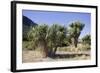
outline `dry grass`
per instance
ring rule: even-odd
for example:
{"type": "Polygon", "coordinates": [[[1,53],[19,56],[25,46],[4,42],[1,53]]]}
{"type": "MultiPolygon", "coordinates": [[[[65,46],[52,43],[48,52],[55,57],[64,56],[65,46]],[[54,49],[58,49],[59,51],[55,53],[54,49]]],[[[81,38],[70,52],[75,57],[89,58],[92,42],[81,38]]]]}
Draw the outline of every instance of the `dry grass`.
{"type": "Polygon", "coordinates": [[[78,46],[76,49],[75,47],[71,45],[72,46],[66,46],[68,47],[64,46],[66,47],[58,47],[57,50],[56,54],[64,55],[63,56],[63,58],[58,56],[59,57],[54,58],[50,58],[50,57],[45,58],[45,56],[43,48],[35,48],[37,49],[32,48],[32,45],[28,44],[26,43],[28,42],[24,42],[23,45],[22,58],[22,62],[25,63],[35,62],[50,61],[54,61],[67,60],[65,61],[74,60],[84,60],[91,59],[91,54],[90,53],[91,51],[90,45],[88,45],[78,44],[78,46]],[[90,49],[88,49],[89,47],[90,49]]]}
{"type": "Polygon", "coordinates": [[[74,60],[85,60],[90,59],[90,55],[76,55],[73,57],[66,58],[68,57],[62,58],[51,58],[47,57],[47,58],[44,57],[44,53],[40,51],[31,51],[33,50],[29,51],[28,50],[26,51],[24,50],[22,54],[22,59],[23,63],[26,63],[37,62],[50,61],[54,61],[67,60],[65,61],[74,60]]]}
{"type": "Polygon", "coordinates": [[[35,62],[42,61],[43,56],[44,58],[44,53],[40,51],[23,51],[22,56],[22,61],[25,62],[35,62]]]}

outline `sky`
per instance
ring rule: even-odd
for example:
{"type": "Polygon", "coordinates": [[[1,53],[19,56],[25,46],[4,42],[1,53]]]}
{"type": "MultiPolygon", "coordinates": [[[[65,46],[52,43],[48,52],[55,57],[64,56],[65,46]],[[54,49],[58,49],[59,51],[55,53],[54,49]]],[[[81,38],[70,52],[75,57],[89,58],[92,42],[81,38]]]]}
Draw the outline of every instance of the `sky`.
{"type": "Polygon", "coordinates": [[[49,11],[43,11],[29,10],[23,10],[22,13],[22,15],[26,16],[30,19],[36,23],[40,25],[42,24],[46,24],[50,26],[53,24],[57,24],[67,27],[73,22],[76,21],[80,21],[80,22],[85,24],[85,26],[81,33],[80,37],[78,38],[81,38],[87,34],[90,34],[91,32],[91,14],[89,13],[84,13],[80,12],[82,13],[76,12],[63,12],[49,11]]]}

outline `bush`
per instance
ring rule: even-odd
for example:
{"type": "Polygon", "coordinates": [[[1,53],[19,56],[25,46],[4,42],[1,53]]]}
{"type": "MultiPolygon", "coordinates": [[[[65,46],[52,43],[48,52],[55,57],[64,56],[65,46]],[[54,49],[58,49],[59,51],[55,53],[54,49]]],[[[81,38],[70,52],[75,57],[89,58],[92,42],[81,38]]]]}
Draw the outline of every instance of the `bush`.
{"type": "Polygon", "coordinates": [[[85,44],[80,44],[78,47],[80,51],[87,51],[91,49],[91,46],[89,44],[83,45],[85,44]]]}
{"type": "Polygon", "coordinates": [[[35,48],[34,43],[33,43],[30,41],[23,41],[22,44],[23,50],[34,50],[35,48]]]}

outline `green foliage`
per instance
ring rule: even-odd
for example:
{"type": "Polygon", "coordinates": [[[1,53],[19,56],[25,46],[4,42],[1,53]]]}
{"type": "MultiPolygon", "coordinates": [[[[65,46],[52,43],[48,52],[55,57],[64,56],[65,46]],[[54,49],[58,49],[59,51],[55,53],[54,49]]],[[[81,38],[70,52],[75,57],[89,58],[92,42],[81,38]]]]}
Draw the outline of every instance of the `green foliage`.
{"type": "Polygon", "coordinates": [[[75,37],[79,36],[85,25],[82,23],[78,21],[71,23],[70,26],[71,30],[70,28],[70,35],[74,37],[75,37]]]}
{"type": "Polygon", "coordinates": [[[82,23],[78,21],[71,23],[70,26],[69,32],[71,39],[72,37],[72,42],[75,46],[76,47],[77,47],[78,39],[81,33],[81,32],[83,29],[85,25],[82,23]]]}
{"type": "Polygon", "coordinates": [[[49,26],[45,24],[43,25],[39,25],[35,27],[31,28],[33,29],[28,33],[28,36],[29,40],[34,42],[37,47],[44,47],[45,50],[48,50],[48,46],[50,49],[55,48],[59,46],[63,46],[61,45],[63,44],[66,37],[66,32],[67,32],[66,28],[57,24],[53,24],[52,26],[49,26]]]}
{"type": "Polygon", "coordinates": [[[83,37],[82,40],[83,44],[87,44],[91,45],[91,36],[89,35],[87,35],[83,37]]]}
{"type": "Polygon", "coordinates": [[[47,57],[47,49],[48,51],[47,46],[47,36],[48,26],[44,24],[45,25],[40,25],[33,27],[33,28],[28,34],[29,40],[35,43],[35,47],[39,47],[37,48],[42,47],[45,51],[47,57]]]}
{"type": "Polygon", "coordinates": [[[66,36],[66,28],[64,28],[64,27],[57,24],[54,24],[49,28],[48,33],[48,38],[49,42],[53,45],[50,45],[54,47],[55,46],[61,46],[64,41],[64,39],[66,36]]]}
{"type": "Polygon", "coordinates": [[[29,41],[28,34],[28,33],[33,27],[31,25],[31,27],[24,25],[23,26],[23,41],[29,41]]]}
{"type": "Polygon", "coordinates": [[[45,25],[41,25],[34,27],[33,28],[28,34],[29,41],[30,40],[31,40],[38,44],[40,43],[40,44],[44,42],[45,41],[46,41],[47,32],[48,28],[48,26],[44,24],[45,25]]]}
{"type": "Polygon", "coordinates": [[[70,35],[66,35],[66,39],[65,37],[64,42],[67,46],[70,46],[72,41],[71,42],[71,38],[70,35]]]}
{"type": "Polygon", "coordinates": [[[57,24],[53,24],[48,30],[48,40],[49,46],[51,50],[52,53],[53,51],[54,55],[57,49],[57,47],[62,46],[63,42],[64,44],[64,39],[66,38],[66,34],[67,32],[66,28],[57,24]]]}
{"type": "MultiPolygon", "coordinates": [[[[71,46],[72,44],[76,47],[73,48],[76,48],[78,43],[78,39],[81,33],[81,32],[83,29],[85,25],[82,23],[78,21],[71,23],[69,27],[70,27],[67,31],[67,27],[65,27],[61,25],[57,24],[52,24],[54,25],[49,26],[45,24],[41,25],[37,25],[37,26],[31,28],[27,34],[27,39],[28,39],[26,43],[24,41],[23,46],[23,48],[27,48],[29,49],[33,48],[32,50],[38,49],[40,50],[42,49],[45,53],[47,57],[50,51],[52,53],[50,54],[55,54],[55,53],[57,50],[62,51],[70,51],[73,46],[71,46]]],[[[82,39],[84,43],[88,43],[90,44],[90,40],[91,40],[90,36],[87,36],[82,39]]],[[[89,46],[80,47],[80,49],[83,48],[87,49],[89,48],[90,50],[90,45],[87,45],[89,46]]]]}
{"type": "Polygon", "coordinates": [[[28,41],[23,41],[22,48],[23,46],[23,50],[34,50],[36,48],[34,46],[36,45],[32,42],[28,41]]]}

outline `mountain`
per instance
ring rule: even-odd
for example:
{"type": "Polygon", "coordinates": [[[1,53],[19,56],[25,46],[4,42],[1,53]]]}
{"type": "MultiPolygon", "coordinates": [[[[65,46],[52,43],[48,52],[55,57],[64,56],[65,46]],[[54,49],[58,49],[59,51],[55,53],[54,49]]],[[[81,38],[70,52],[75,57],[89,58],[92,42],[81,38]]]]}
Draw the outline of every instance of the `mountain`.
{"type": "Polygon", "coordinates": [[[29,26],[33,26],[38,25],[38,24],[32,21],[32,20],[25,16],[23,16],[23,24],[29,26]]]}
{"type": "Polygon", "coordinates": [[[23,40],[28,40],[28,38],[26,37],[28,37],[27,33],[32,29],[30,28],[37,26],[35,25],[39,25],[38,24],[32,21],[32,20],[25,16],[23,16],[23,40]]]}

